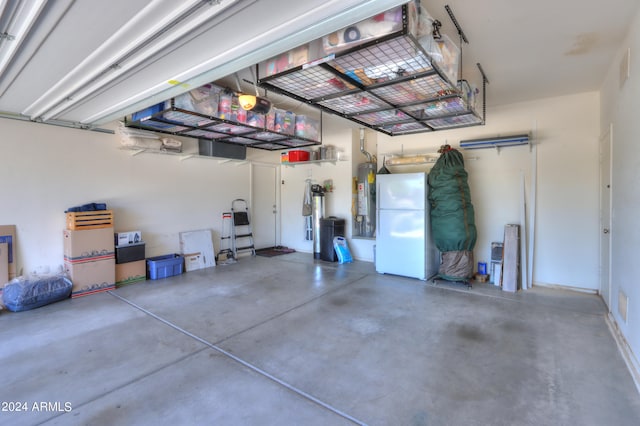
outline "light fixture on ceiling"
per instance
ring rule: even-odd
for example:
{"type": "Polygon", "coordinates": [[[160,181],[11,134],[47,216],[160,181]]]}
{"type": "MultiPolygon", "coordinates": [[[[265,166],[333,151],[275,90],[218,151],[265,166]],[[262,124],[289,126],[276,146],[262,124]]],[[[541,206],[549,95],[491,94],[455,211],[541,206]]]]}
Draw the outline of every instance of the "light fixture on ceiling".
{"type": "Polygon", "coordinates": [[[238,98],[240,106],[245,110],[249,111],[255,107],[257,99],[257,96],[244,94],[240,94],[238,98]]]}
{"type": "Polygon", "coordinates": [[[235,77],[238,89],[238,101],[241,108],[247,111],[252,111],[261,114],[267,114],[271,108],[271,101],[264,97],[260,97],[259,95],[254,73],[252,68],[249,68],[252,75],[254,88],[256,94],[254,95],[244,94],[240,86],[239,78],[237,73],[235,73],[235,77]]]}
{"type": "Polygon", "coordinates": [[[30,29],[37,19],[40,13],[48,0],[31,0],[19,2],[14,9],[11,4],[4,1],[0,1],[0,18],[5,14],[10,17],[6,28],[0,28],[0,76],[4,72],[16,52],[26,37],[30,29]]]}
{"type": "Polygon", "coordinates": [[[267,98],[251,95],[243,94],[238,97],[240,106],[245,110],[255,112],[261,114],[266,114],[270,111],[271,107],[271,102],[267,98]]]}
{"type": "Polygon", "coordinates": [[[255,99],[255,103],[251,109],[249,109],[253,112],[260,114],[266,114],[270,111],[271,107],[272,106],[271,101],[266,98],[258,96],[256,96],[255,99]]]}

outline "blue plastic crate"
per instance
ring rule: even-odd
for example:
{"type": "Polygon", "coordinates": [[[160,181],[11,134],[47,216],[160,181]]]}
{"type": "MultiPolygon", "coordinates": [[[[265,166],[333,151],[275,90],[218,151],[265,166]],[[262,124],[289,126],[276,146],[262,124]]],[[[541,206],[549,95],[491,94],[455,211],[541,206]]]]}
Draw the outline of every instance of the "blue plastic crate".
{"type": "Polygon", "coordinates": [[[164,278],[172,276],[183,274],[183,257],[177,253],[149,258],[147,260],[147,277],[152,280],[164,278]]]}
{"type": "Polygon", "coordinates": [[[144,121],[149,119],[155,114],[164,110],[165,108],[165,103],[161,102],[145,109],[132,114],[132,121],[144,121]]]}

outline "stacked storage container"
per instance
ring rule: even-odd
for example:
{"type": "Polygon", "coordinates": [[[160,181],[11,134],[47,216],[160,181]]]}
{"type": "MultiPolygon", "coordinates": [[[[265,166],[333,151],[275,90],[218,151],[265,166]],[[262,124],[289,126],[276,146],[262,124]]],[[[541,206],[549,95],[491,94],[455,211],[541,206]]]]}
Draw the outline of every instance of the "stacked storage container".
{"type": "Polygon", "coordinates": [[[114,235],[116,266],[116,286],[118,287],[146,280],[145,244],[142,240],[141,231],[130,231],[126,232],[115,233],[114,235]]]}
{"type": "Polygon", "coordinates": [[[64,232],[64,262],[65,270],[73,283],[71,297],[73,298],[110,290],[115,288],[115,259],[113,235],[113,216],[110,210],[85,212],[67,213],[67,228],[64,232]]]}

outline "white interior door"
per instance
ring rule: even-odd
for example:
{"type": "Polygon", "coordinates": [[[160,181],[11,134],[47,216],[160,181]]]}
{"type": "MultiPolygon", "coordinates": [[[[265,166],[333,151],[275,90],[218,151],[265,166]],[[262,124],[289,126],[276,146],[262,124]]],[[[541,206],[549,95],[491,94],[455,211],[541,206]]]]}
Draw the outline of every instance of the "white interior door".
{"type": "Polygon", "coordinates": [[[611,284],[610,276],[611,248],[611,155],[613,130],[611,125],[600,141],[600,244],[600,293],[610,312],[611,308],[610,290],[611,284]]]}
{"type": "Polygon", "coordinates": [[[279,245],[279,206],[277,189],[278,173],[278,165],[273,165],[252,163],[252,172],[252,229],[255,249],[274,247],[279,245]]]}

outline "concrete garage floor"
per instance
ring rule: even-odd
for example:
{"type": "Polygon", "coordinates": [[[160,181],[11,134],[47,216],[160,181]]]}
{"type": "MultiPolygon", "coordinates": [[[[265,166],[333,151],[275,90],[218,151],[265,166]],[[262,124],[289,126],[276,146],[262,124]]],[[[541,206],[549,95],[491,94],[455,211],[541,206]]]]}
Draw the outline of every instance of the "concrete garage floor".
{"type": "Polygon", "coordinates": [[[341,265],[313,260],[311,254],[295,253],[272,258],[240,258],[240,262],[125,287],[110,292],[69,300],[27,312],[0,314],[0,424],[93,425],[337,425],[358,423],[376,425],[640,425],[640,397],[606,323],[604,303],[596,296],[537,288],[514,296],[489,285],[476,285],[473,289],[376,274],[372,264],[363,262],[341,265]]]}

